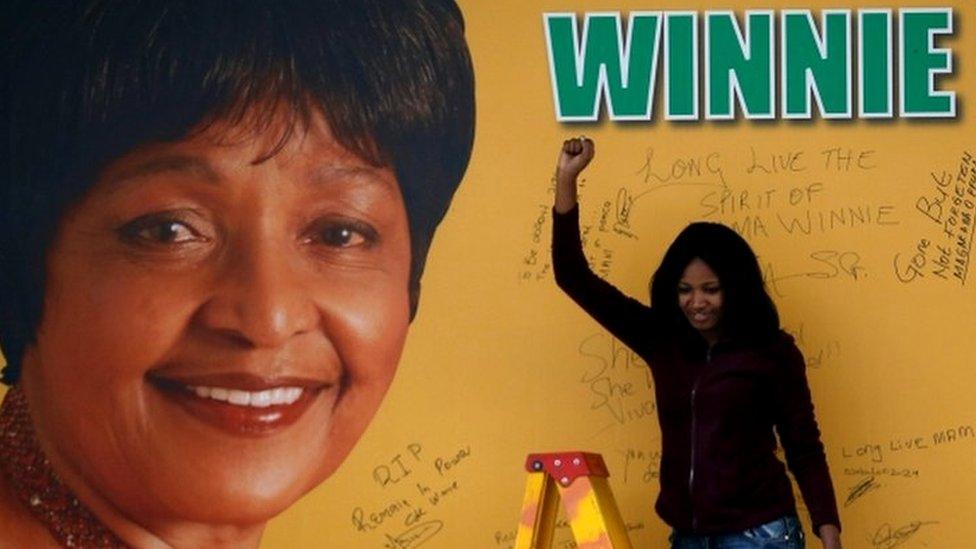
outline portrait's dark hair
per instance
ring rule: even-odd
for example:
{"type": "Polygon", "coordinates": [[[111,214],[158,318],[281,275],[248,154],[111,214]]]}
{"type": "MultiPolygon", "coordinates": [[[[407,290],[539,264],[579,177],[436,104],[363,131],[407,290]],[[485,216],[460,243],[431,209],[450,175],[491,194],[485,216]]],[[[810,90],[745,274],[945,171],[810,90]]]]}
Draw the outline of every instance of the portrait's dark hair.
{"type": "Polygon", "coordinates": [[[284,106],[292,119],[278,141],[280,150],[292,133],[304,131],[317,111],[323,114],[338,142],[373,165],[394,168],[406,207],[411,240],[410,315],[415,315],[420,279],[433,232],[447,210],[469,161],[474,132],[474,83],[461,12],[452,0],[155,0],[17,1],[4,8],[5,72],[2,79],[5,148],[0,177],[0,344],[8,362],[2,381],[16,383],[23,351],[33,340],[41,317],[45,284],[45,254],[67,209],[84,195],[105,165],[143,144],[181,140],[217,121],[254,125],[256,131],[270,129],[284,106]]]}
{"type": "Polygon", "coordinates": [[[776,307],[765,288],[758,260],[747,242],[733,230],[721,224],[700,222],[691,224],[682,231],[668,249],[650,284],[651,303],[669,336],[682,338],[693,337],[694,331],[678,304],[677,289],[685,268],[698,257],[716,273],[723,292],[723,307],[721,327],[723,337],[738,341],[755,342],[769,341],[778,334],[780,326],[776,307]]]}

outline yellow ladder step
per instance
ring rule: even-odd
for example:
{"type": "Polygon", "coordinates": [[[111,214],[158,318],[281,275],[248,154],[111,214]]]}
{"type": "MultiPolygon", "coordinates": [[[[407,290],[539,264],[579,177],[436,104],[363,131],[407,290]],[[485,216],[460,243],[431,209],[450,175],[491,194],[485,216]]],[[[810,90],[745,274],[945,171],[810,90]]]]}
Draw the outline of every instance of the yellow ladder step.
{"type": "Polygon", "coordinates": [[[631,549],[631,544],[608,482],[609,473],[600,454],[576,451],[566,452],[529,454],[524,468],[529,472],[515,545],[515,549],[550,549],[556,522],[558,501],[562,501],[575,540],[579,549],[631,549]]]}

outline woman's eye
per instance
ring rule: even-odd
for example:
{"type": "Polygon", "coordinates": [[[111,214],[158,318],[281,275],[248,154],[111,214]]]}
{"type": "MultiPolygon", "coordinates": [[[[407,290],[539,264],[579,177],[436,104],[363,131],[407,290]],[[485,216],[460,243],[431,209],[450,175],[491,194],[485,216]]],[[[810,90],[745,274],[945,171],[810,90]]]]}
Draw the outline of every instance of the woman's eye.
{"type": "Polygon", "coordinates": [[[364,236],[352,228],[341,226],[336,227],[330,227],[322,232],[322,242],[333,247],[351,247],[361,245],[365,242],[364,236]]]}
{"type": "Polygon", "coordinates": [[[375,244],[378,239],[376,231],[369,225],[359,221],[347,220],[339,221],[325,221],[315,226],[305,241],[314,244],[319,244],[334,248],[349,248],[362,247],[367,248],[375,244]]]}
{"type": "Polygon", "coordinates": [[[134,243],[148,245],[162,245],[183,244],[198,241],[206,240],[203,235],[187,222],[169,217],[161,217],[153,215],[141,217],[127,224],[120,229],[120,233],[123,239],[134,243]]]}

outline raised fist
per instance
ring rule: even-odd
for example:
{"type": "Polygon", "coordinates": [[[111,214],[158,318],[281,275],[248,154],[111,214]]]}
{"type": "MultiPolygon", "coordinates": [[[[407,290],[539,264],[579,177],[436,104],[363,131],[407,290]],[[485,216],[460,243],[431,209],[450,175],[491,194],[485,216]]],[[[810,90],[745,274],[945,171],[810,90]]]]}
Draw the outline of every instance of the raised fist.
{"type": "Polygon", "coordinates": [[[575,178],[590,162],[593,159],[595,152],[594,142],[590,139],[585,137],[578,137],[564,141],[557,164],[557,167],[559,176],[575,178]]]}

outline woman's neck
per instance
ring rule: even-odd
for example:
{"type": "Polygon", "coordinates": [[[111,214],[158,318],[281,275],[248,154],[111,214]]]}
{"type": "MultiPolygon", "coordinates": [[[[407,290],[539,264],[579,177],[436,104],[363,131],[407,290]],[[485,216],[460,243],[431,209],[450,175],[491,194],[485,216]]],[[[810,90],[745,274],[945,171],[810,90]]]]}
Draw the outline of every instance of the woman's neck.
{"type": "Polygon", "coordinates": [[[721,333],[717,330],[699,330],[699,333],[704,340],[708,348],[710,349],[715,346],[715,344],[722,340],[721,333]]]}
{"type": "Polygon", "coordinates": [[[0,473],[4,478],[5,489],[12,499],[36,521],[44,526],[55,542],[64,546],[93,545],[104,547],[125,547],[124,543],[81,503],[53,470],[51,463],[40,449],[34,430],[26,399],[19,386],[7,391],[0,410],[0,473]]]}
{"type": "Polygon", "coordinates": [[[258,547],[265,524],[247,526],[219,526],[183,521],[170,521],[144,526],[128,518],[97,493],[89,489],[57,455],[44,454],[41,443],[34,434],[25,397],[18,387],[8,391],[0,413],[0,431],[4,444],[0,451],[0,540],[15,546],[46,547],[70,546],[80,539],[83,546],[157,548],[182,547],[258,547]]]}
{"type": "Polygon", "coordinates": [[[44,549],[55,549],[60,547],[44,525],[38,520],[21,504],[16,495],[4,476],[0,474],[0,547],[28,547],[44,549]]]}

